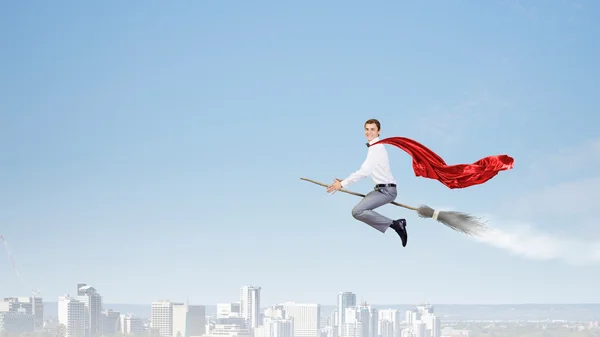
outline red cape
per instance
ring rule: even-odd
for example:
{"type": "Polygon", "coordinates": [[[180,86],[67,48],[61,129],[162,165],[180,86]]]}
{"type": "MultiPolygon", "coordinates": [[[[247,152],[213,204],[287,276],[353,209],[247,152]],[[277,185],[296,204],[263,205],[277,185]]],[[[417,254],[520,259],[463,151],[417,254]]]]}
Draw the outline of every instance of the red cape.
{"type": "Polygon", "coordinates": [[[482,184],[497,175],[500,171],[512,169],[514,164],[514,159],[507,155],[498,155],[485,157],[471,164],[465,164],[447,165],[441,157],[423,145],[413,140],[402,137],[391,137],[382,139],[371,145],[380,144],[388,144],[393,145],[407,152],[413,159],[413,169],[416,176],[438,180],[443,184],[452,189],[469,187],[475,185],[482,184]]]}

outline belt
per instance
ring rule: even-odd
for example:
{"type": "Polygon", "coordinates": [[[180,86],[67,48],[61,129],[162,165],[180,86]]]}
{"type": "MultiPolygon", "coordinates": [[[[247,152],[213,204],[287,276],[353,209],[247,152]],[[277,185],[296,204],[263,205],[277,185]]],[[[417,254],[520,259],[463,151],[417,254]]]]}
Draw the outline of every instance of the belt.
{"type": "Polygon", "coordinates": [[[376,188],[387,187],[396,187],[396,184],[395,184],[389,183],[391,184],[379,184],[375,185],[376,188]]]}

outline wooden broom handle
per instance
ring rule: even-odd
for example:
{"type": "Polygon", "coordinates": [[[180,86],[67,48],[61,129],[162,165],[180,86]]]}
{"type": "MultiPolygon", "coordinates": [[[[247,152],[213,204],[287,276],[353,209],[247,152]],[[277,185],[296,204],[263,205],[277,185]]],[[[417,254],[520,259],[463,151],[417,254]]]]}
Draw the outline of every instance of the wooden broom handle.
{"type": "MultiPolygon", "coordinates": [[[[403,204],[392,201],[391,204],[405,208],[416,211],[418,210],[417,208],[403,204]]],[[[341,189],[338,191],[353,195],[363,197],[367,196],[366,195],[351,191],[343,189],[341,189]]],[[[322,183],[306,178],[299,178],[302,180],[310,182],[321,186],[328,187],[329,185],[322,183]]],[[[341,181],[341,179],[336,178],[336,180],[341,181]]]]}

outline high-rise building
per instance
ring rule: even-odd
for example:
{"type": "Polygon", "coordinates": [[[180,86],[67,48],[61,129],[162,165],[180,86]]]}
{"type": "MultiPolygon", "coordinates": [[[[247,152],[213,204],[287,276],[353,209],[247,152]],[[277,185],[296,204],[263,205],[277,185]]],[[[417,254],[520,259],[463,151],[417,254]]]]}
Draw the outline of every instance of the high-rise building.
{"type": "MultiPolygon", "coordinates": [[[[377,337],[377,332],[378,322],[376,318],[377,310],[373,311],[371,307],[365,303],[360,305],[352,306],[346,308],[345,318],[346,322],[343,324],[350,323],[354,324],[351,329],[356,329],[361,328],[362,330],[359,335],[363,337],[377,337]],[[357,322],[361,323],[358,325],[355,324],[357,322]],[[373,328],[373,320],[375,324],[373,328]]],[[[346,330],[349,331],[350,327],[346,325],[346,330]]],[[[356,334],[353,331],[352,334],[356,334]]],[[[349,337],[347,334],[345,337],[349,337]]],[[[344,334],[341,335],[344,337],[344,334]]]]}
{"type": "Polygon", "coordinates": [[[78,284],[77,293],[77,299],[85,305],[86,325],[86,337],[97,337],[102,335],[102,312],[103,308],[102,301],[102,296],[98,293],[94,287],[83,284],[78,284]]]}
{"type": "Polygon", "coordinates": [[[432,320],[431,333],[431,337],[441,337],[441,325],[440,318],[436,316],[433,316],[432,320]]]}
{"type": "Polygon", "coordinates": [[[216,315],[218,319],[221,318],[226,318],[241,317],[240,303],[236,302],[231,302],[233,303],[217,303],[217,313],[216,315]]]}
{"type": "Polygon", "coordinates": [[[101,335],[107,336],[114,335],[122,331],[121,324],[120,313],[109,309],[102,312],[101,323],[101,335]]]}
{"type": "Polygon", "coordinates": [[[29,334],[34,332],[35,328],[34,315],[26,312],[26,309],[21,308],[17,310],[8,311],[4,311],[0,310],[0,336],[5,334],[7,336],[15,335],[16,336],[29,334]]]}
{"type": "Polygon", "coordinates": [[[262,334],[255,336],[258,337],[294,337],[293,327],[293,323],[292,319],[279,318],[269,317],[265,317],[262,334]]]}
{"type": "Polygon", "coordinates": [[[44,317],[44,312],[43,299],[40,297],[31,296],[33,297],[12,297],[4,298],[4,301],[0,303],[0,311],[16,312],[20,310],[20,309],[24,309],[24,312],[29,315],[33,315],[34,319],[34,330],[39,330],[43,329],[44,317]]]}
{"type": "Polygon", "coordinates": [[[379,331],[379,327],[378,310],[377,308],[369,307],[369,337],[380,337],[379,331]]]}
{"type": "Polygon", "coordinates": [[[171,337],[189,337],[187,329],[188,319],[188,315],[187,308],[186,304],[182,303],[173,303],[172,308],[172,332],[171,337]]]}
{"type": "Polygon", "coordinates": [[[255,337],[294,337],[293,324],[293,317],[288,318],[284,306],[280,305],[274,305],[264,310],[264,318],[262,330],[258,329],[256,331],[255,337]]]}
{"type": "Polygon", "coordinates": [[[291,319],[293,327],[293,337],[320,337],[320,329],[321,307],[319,304],[309,304],[290,302],[279,304],[285,311],[286,319],[291,319]]]}
{"type": "Polygon", "coordinates": [[[417,337],[427,337],[427,333],[426,324],[419,321],[415,323],[414,324],[414,336],[417,337]]]}
{"type": "Polygon", "coordinates": [[[87,336],[88,316],[86,313],[86,304],[78,299],[70,297],[68,294],[64,296],[60,296],[58,300],[58,314],[59,330],[64,329],[65,337],[90,337],[87,336]]]}
{"type": "Polygon", "coordinates": [[[379,327],[379,336],[384,337],[395,337],[395,333],[394,324],[393,322],[387,319],[382,319],[380,318],[378,323],[379,327]]]}
{"type": "Polygon", "coordinates": [[[439,317],[435,316],[434,311],[434,306],[427,304],[423,304],[417,306],[412,312],[412,325],[413,333],[418,336],[424,336],[425,334],[430,337],[441,337],[441,326],[439,317]]]}
{"type": "Polygon", "coordinates": [[[260,294],[261,288],[253,286],[243,286],[240,290],[240,307],[241,317],[247,320],[249,329],[255,328],[261,325],[260,318],[260,294]]]}
{"type": "Polygon", "coordinates": [[[160,300],[152,303],[151,312],[151,334],[156,333],[160,337],[172,337],[173,325],[173,302],[166,300],[160,300]]]}
{"type": "Polygon", "coordinates": [[[349,320],[347,321],[341,325],[341,337],[367,337],[363,335],[364,328],[363,325],[360,321],[356,320],[349,320]]]}
{"type": "Polygon", "coordinates": [[[121,315],[121,333],[127,335],[134,334],[132,335],[141,334],[144,330],[144,323],[142,319],[138,317],[134,317],[131,313],[126,315],[121,315]]]}
{"type": "Polygon", "coordinates": [[[346,312],[346,308],[351,307],[356,305],[356,295],[351,292],[341,292],[338,294],[337,309],[338,317],[337,321],[338,331],[338,336],[342,336],[342,325],[346,322],[345,317],[346,312]]]}
{"type": "Polygon", "coordinates": [[[401,311],[397,309],[378,309],[379,323],[379,332],[382,337],[396,337],[400,336],[401,326],[402,320],[403,322],[401,311]]]}
{"type": "Polygon", "coordinates": [[[203,305],[188,305],[188,322],[187,327],[188,337],[198,337],[203,336],[206,332],[206,307],[203,305]]]}

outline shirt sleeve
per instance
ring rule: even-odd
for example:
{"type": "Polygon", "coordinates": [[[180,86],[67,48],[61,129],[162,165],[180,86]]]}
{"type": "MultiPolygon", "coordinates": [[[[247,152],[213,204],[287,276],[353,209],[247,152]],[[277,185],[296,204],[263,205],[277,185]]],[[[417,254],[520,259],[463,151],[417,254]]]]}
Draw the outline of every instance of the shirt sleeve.
{"type": "Polygon", "coordinates": [[[341,183],[342,187],[345,187],[357,182],[369,176],[372,172],[376,166],[377,162],[377,149],[374,147],[368,151],[366,159],[358,170],[351,174],[345,179],[341,183]]]}

